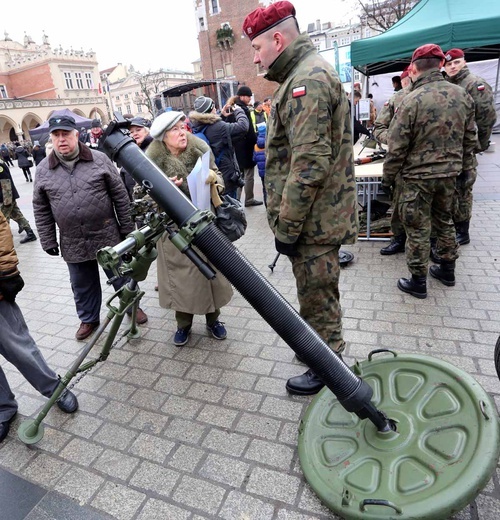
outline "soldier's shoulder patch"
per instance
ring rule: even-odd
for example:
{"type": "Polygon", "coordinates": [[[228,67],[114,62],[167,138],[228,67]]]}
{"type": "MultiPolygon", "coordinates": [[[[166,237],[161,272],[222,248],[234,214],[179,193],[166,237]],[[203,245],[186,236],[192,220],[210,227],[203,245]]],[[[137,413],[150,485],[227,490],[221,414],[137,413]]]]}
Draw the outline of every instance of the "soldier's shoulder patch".
{"type": "Polygon", "coordinates": [[[480,91],[484,91],[485,89],[485,85],[482,83],[477,85],[477,90],[480,91]]]}
{"type": "Polygon", "coordinates": [[[389,101],[386,101],[384,104],[384,106],[389,106],[389,101]]]}
{"type": "Polygon", "coordinates": [[[301,97],[306,95],[306,87],[304,84],[303,86],[299,86],[292,89],[292,97],[295,98],[301,97]]]}

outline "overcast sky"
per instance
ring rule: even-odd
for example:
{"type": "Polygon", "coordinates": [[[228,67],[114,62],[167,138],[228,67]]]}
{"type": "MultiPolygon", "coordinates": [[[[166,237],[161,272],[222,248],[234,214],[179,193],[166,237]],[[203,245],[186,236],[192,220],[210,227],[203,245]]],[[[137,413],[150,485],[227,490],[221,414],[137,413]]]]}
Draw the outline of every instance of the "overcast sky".
{"type": "MultiPolygon", "coordinates": [[[[41,44],[44,30],[53,48],[62,45],[63,49],[92,50],[96,52],[100,71],[120,63],[128,66],[133,65],[136,70],[143,72],[165,68],[193,71],[191,62],[199,58],[199,54],[193,0],[147,0],[142,3],[137,2],[132,6],[122,0],[103,0],[91,3],[57,3],[45,4],[32,0],[25,0],[20,10],[5,14],[0,23],[1,32],[6,31],[11,39],[23,43],[25,31],[36,43],[41,44]]],[[[356,0],[335,1],[317,0],[291,0],[297,11],[297,16],[301,30],[305,31],[308,24],[320,19],[322,23],[329,21],[336,22],[348,19],[348,6],[355,4],[356,0]]]]}

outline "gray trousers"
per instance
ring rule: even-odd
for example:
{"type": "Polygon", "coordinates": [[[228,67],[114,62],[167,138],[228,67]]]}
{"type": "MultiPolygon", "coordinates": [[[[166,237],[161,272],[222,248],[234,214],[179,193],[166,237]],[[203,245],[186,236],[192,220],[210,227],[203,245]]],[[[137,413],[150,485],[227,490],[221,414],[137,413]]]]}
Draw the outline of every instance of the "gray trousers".
{"type": "MultiPolygon", "coordinates": [[[[49,397],[53,394],[59,382],[56,373],[49,368],[39,349],[30,334],[21,311],[16,303],[10,303],[4,300],[0,300],[0,354],[8,361],[13,364],[30,384],[44,396],[49,397]]],[[[8,421],[17,412],[18,406],[3,371],[0,366],[0,422],[8,421]]]]}
{"type": "Polygon", "coordinates": [[[243,169],[245,184],[244,188],[245,196],[245,201],[248,201],[254,199],[254,185],[255,167],[250,168],[245,168],[243,169]]]}
{"type": "MultiPolygon", "coordinates": [[[[73,263],[67,263],[68,267],[75,304],[78,316],[81,322],[86,323],[94,323],[100,321],[100,315],[102,300],[102,293],[99,272],[99,266],[97,260],[90,260],[85,262],[73,263]]],[[[116,291],[128,282],[129,278],[123,277],[113,281],[113,286],[116,291]]],[[[114,276],[112,272],[108,270],[104,271],[108,279],[114,276]]]]}

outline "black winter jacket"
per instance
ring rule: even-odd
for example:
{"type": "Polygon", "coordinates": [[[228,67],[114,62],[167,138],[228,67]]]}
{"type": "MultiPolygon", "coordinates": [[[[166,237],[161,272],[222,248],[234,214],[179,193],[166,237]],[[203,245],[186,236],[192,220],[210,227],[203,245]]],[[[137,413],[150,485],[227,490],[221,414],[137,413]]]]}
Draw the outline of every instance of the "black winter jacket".
{"type": "Polygon", "coordinates": [[[196,112],[191,112],[189,116],[193,129],[193,136],[205,128],[204,133],[208,140],[219,169],[223,177],[226,192],[234,191],[239,185],[235,182],[234,175],[237,170],[237,162],[234,153],[234,149],[232,153],[229,144],[229,135],[235,149],[235,142],[245,136],[249,127],[249,121],[243,110],[236,109],[234,113],[234,118],[235,122],[224,122],[219,115],[211,113],[203,114],[196,112]]]}

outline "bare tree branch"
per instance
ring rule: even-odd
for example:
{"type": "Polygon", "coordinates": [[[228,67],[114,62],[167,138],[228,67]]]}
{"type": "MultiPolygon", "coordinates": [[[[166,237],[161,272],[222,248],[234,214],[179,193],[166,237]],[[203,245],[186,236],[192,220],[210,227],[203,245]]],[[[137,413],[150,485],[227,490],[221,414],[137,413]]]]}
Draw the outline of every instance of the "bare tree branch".
{"type": "Polygon", "coordinates": [[[149,71],[143,75],[138,73],[137,79],[139,83],[140,91],[139,98],[140,96],[140,104],[145,105],[149,112],[152,118],[156,112],[155,107],[154,100],[156,96],[168,87],[168,74],[161,69],[159,71],[153,72],[149,71]]]}
{"type": "Polygon", "coordinates": [[[360,16],[362,23],[374,31],[381,32],[385,31],[391,27],[408,13],[414,6],[418,4],[420,0],[357,0],[360,11],[360,16]]]}

